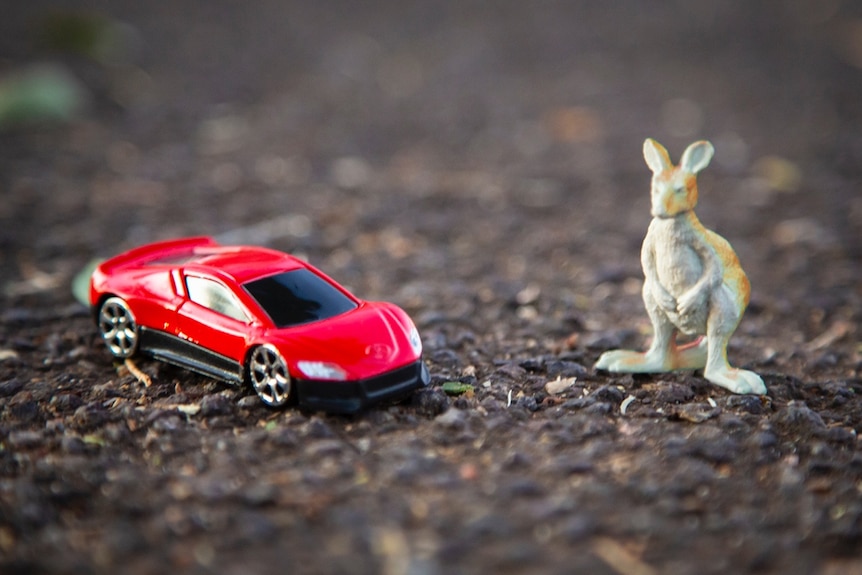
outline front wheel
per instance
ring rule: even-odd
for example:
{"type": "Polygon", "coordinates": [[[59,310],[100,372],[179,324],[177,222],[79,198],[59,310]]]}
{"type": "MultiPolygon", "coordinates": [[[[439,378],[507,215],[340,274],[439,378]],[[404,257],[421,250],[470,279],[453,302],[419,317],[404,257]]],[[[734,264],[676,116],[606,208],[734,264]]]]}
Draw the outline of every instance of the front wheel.
{"type": "Polygon", "coordinates": [[[253,350],[249,358],[248,369],[250,383],[261,400],[267,405],[273,407],[280,407],[286,404],[291,397],[292,383],[286,363],[277,349],[273,346],[268,344],[257,347],[253,350]]]}
{"type": "Polygon", "coordinates": [[[109,297],[100,307],[98,315],[98,328],[110,352],[117,358],[128,358],[134,355],[137,348],[139,332],[132,311],[124,300],[118,297],[109,297]]]}

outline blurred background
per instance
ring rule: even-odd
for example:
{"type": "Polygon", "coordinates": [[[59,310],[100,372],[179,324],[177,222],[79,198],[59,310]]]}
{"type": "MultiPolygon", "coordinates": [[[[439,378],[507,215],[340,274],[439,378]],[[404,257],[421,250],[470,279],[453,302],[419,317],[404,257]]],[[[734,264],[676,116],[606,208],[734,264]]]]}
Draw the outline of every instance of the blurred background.
{"type": "Polygon", "coordinates": [[[267,573],[285,566],[310,572],[377,573],[655,573],[769,572],[822,574],[859,572],[830,561],[838,554],[858,555],[860,537],[858,407],[862,349],[862,2],[847,0],[378,1],[290,0],[56,1],[5,2],[0,17],[0,560],[14,572],[267,573]],[[363,298],[388,300],[403,306],[417,322],[435,383],[423,400],[350,419],[265,410],[238,391],[147,359],[140,364],[155,380],[147,389],[113,367],[81,305],[74,302],[68,284],[88,262],[149,241],[196,234],[271,246],[303,256],[363,298]],[[770,397],[731,396],[690,373],[638,379],[596,374],[590,367],[603,349],[644,346],[652,330],[641,302],[640,246],[649,222],[649,173],[641,153],[645,137],[657,138],[677,160],[689,142],[709,138],[717,152],[700,177],[699,219],[732,242],[753,285],[752,302],[730,345],[731,361],[765,375],[770,397]],[[563,405],[544,392],[556,363],[579,381],[563,405]],[[476,395],[448,399],[436,384],[449,379],[476,383],[476,395]]]}
{"type": "Polygon", "coordinates": [[[561,306],[599,304],[619,286],[636,306],[638,288],[624,281],[641,277],[637,252],[648,222],[648,173],[640,152],[645,136],[665,143],[675,160],[693,139],[710,139],[717,149],[713,165],[701,175],[700,219],[733,242],[759,293],[823,296],[824,290],[852,291],[858,277],[862,228],[860,101],[862,94],[862,5],[842,0],[543,2],[373,2],[361,8],[350,2],[263,1],[252,3],[182,1],[174,2],[25,2],[6,6],[0,26],[0,259],[5,297],[19,298],[63,286],[87,260],[148,241],[181,235],[214,234],[225,240],[264,243],[301,254],[369,297],[393,297],[416,310],[434,293],[437,308],[477,292],[486,300],[530,286],[558,286],[561,306]],[[610,282],[611,291],[595,293],[595,286],[610,282]]]}

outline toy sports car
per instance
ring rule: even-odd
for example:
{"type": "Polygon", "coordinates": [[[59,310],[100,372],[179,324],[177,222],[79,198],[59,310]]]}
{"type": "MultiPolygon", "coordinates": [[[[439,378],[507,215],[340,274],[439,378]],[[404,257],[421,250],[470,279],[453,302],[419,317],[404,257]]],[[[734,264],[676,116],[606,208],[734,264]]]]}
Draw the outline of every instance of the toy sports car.
{"type": "Polygon", "coordinates": [[[276,407],[295,400],[304,408],[341,413],[353,413],[380,401],[402,398],[430,381],[428,370],[421,358],[421,338],[407,314],[396,305],[359,300],[314,267],[290,255],[260,247],[218,245],[212,238],[201,237],[161,242],[140,247],[111,258],[95,268],[90,285],[90,301],[99,330],[111,353],[118,358],[128,358],[140,352],[214,378],[236,384],[250,383],[264,404],[276,407]]]}

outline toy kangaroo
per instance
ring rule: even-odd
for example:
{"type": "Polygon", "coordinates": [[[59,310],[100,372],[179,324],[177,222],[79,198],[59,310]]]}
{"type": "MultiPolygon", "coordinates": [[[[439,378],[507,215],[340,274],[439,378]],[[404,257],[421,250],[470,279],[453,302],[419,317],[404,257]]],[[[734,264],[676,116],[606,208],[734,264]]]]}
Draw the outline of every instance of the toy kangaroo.
{"type": "Polygon", "coordinates": [[[608,351],[599,358],[595,368],[616,372],[662,372],[680,369],[702,369],[706,379],[735,393],[746,394],[766,394],[766,388],[761,378],[753,372],[730,367],[727,358],[726,347],[749,302],[750,284],[731,245],[722,237],[703,226],[693,211],[698,199],[696,175],[708,165],[715,150],[708,141],[695,142],[685,150],[679,166],[672,165],[667,150],[653,139],[644,142],[644,157],[653,174],[651,189],[651,222],[642,246],[641,259],[645,280],[642,292],[644,303],[654,328],[654,338],[647,352],[620,350],[608,351]],[[702,336],[690,344],[678,346],[676,340],[677,332],[702,336]]]}

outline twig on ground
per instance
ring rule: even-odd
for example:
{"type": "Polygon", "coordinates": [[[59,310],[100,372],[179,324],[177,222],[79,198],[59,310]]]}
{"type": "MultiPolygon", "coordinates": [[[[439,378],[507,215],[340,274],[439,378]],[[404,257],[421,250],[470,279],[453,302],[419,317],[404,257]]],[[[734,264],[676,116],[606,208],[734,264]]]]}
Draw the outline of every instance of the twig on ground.
{"type": "Polygon", "coordinates": [[[604,537],[600,537],[594,540],[592,547],[593,553],[603,560],[606,564],[614,570],[622,575],[657,575],[657,570],[642,561],[642,560],[620,543],[610,538],[604,537]]]}
{"type": "Polygon", "coordinates": [[[152,383],[150,376],[145,373],[138,368],[132,359],[126,358],[124,362],[125,366],[128,370],[139,382],[144,384],[146,388],[147,387],[151,387],[152,383]]]}

